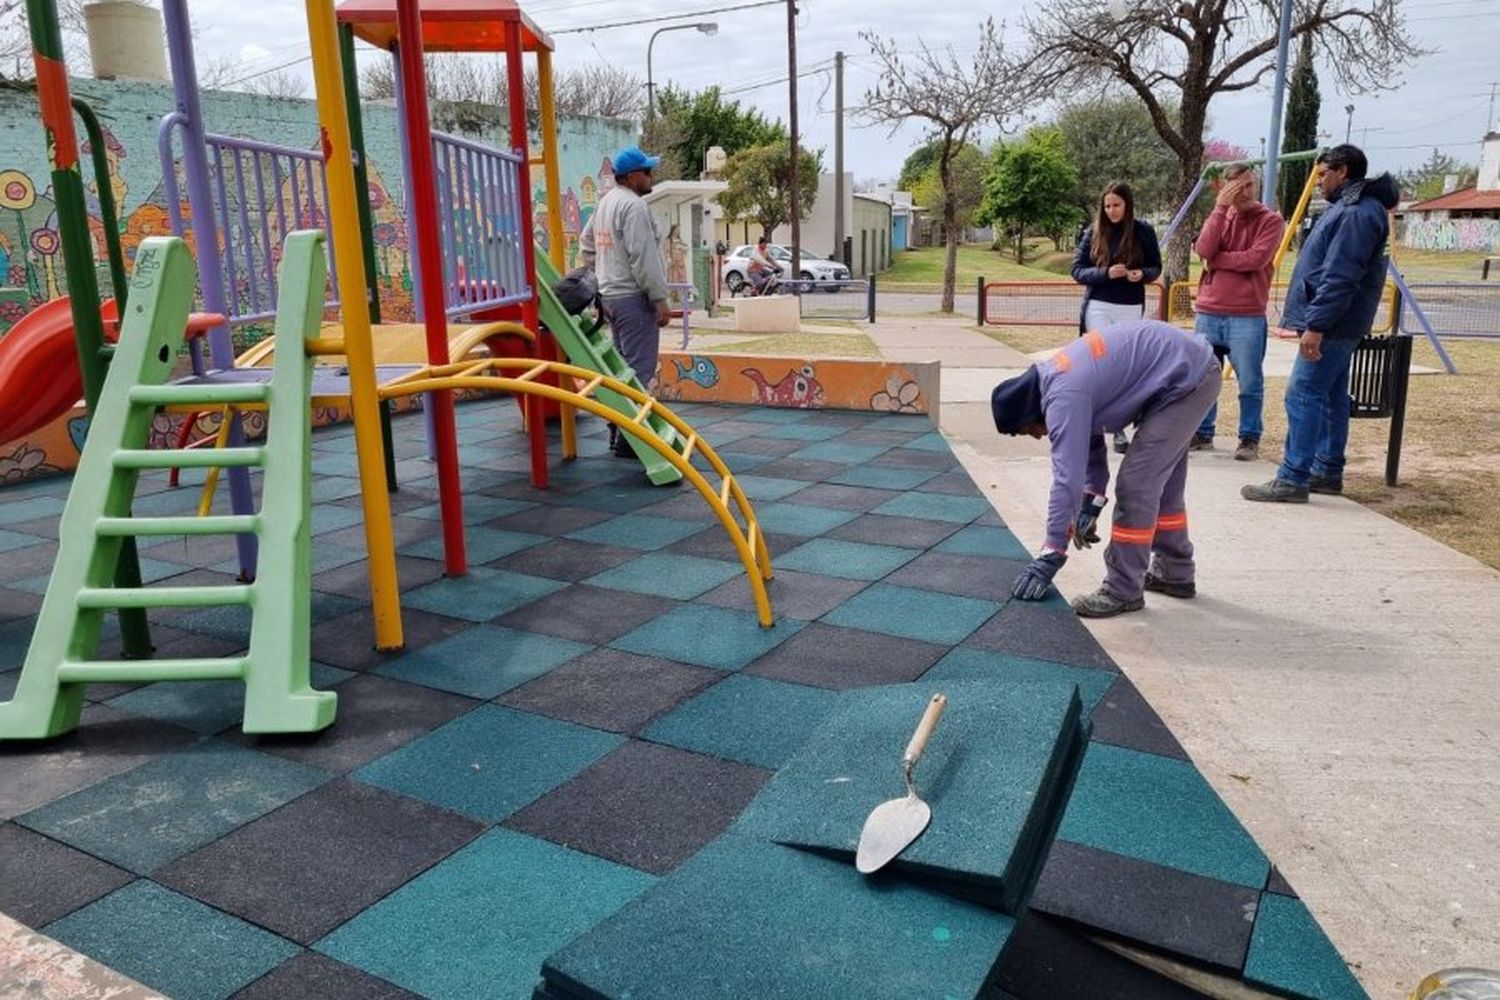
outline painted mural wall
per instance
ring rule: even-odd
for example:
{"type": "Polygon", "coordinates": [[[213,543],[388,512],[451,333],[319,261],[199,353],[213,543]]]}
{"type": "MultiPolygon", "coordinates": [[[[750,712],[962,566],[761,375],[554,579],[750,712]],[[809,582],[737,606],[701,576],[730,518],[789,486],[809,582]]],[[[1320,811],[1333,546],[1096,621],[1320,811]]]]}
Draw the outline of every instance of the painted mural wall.
{"type": "Polygon", "coordinates": [[[1403,245],[1414,249],[1448,251],[1474,251],[1487,252],[1500,251],[1500,218],[1421,218],[1413,216],[1407,220],[1403,245]]]}
{"type": "MultiPolygon", "coordinates": [[[[60,244],[35,96],[27,91],[0,90],[0,336],[30,309],[67,291],[60,244]]],[[[129,258],[145,236],[170,233],[156,136],[161,116],[175,109],[170,86],[137,82],[73,80],[74,94],[95,108],[103,123],[114,194],[120,209],[122,242],[129,258]]],[[[375,103],[364,108],[383,317],[389,320],[412,319],[411,249],[407,240],[396,116],[392,106],[375,103]]],[[[613,183],[608,156],[636,140],[633,124],[592,118],[563,118],[558,126],[564,227],[572,260],[578,236],[603,191],[613,183]]],[[[318,134],[313,101],[266,98],[240,93],[205,92],[201,98],[208,131],[297,147],[313,148],[318,134]]],[[[83,162],[102,290],[109,288],[95,182],[86,155],[83,162]]],[[[541,168],[532,169],[536,240],[547,245],[547,220],[541,168]]],[[[508,136],[500,126],[490,129],[462,131],[466,137],[503,148],[508,136]]]]}

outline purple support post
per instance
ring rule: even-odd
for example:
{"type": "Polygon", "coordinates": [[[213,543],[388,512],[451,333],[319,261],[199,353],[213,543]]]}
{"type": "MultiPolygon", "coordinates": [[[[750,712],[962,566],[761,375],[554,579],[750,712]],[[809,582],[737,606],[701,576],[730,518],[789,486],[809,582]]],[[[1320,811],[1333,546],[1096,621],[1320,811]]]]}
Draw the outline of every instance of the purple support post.
{"type": "Polygon", "coordinates": [[[1164,232],[1159,239],[1160,246],[1165,247],[1186,218],[1191,208],[1201,193],[1205,184],[1205,178],[1200,176],[1194,187],[1164,232]]]}
{"type": "MultiPolygon", "coordinates": [[[[183,167],[187,184],[195,243],[199,250],[199,279],[205,311],[229,315],[228,300],[215,254],[219,245],[206,159],[207,149],[186,0],[164,0],[163,7],[176,109],[184,120],[183,167]]],[[[251,514],[255,510],[248,469],[233,466],[228,471],[232,509],[235,514],[251,514]]],[[[233,344],[227,323],[208,333],[211,360],[215,368],[229,369],[234,366],[233,344]]],[[[257,546],[255,535],[243,534],[235,536],[242,576],[252,580],[256,572],[257,546]]],[[[243,430],[237,416],[232,419],[228,444],[232,447],[244,446],[243,430]]]]}

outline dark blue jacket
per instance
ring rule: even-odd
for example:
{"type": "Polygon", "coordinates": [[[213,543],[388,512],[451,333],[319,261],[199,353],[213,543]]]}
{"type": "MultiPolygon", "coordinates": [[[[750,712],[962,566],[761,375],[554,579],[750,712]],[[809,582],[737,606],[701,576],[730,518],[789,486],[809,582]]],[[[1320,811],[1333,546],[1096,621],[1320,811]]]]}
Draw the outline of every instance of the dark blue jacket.
{"type": "Polygon", "coordinates": [[[1348,182],[1336,191],[1329,206],[1303,244],[1289,286],[1280,326],[1299,332],[1313,330],[1332,338],[1361,338],[1369,333],[1380,303],[1386,280],[1386,245],[1389,234],[1388,210],[1395,207],[1400,195],[1389,173],[1376,178],[1348,182]]]}
{"type": "Polygon", "coordinates": [[[1095,235],[1091,226],[1078,243],[1072,268],[1072,279],[1086,287],[1085,305],[1089,299],[1125,305],[1143,305],[1145,301],[1145,285],[1161,277],[1162,261],[1157,238],[1153,228],[1137,218],[1133,224],[1138,255],[1136,260],[1120,260],[1118,252],[1118,237],[1111,241],[1110,263],[1121,263],[1144,272],[1142,282],[1132,282],[1124,278],[1109,278],[1107,267],[1095,267],[1092,257],[1092,243],[1095,235]]]}

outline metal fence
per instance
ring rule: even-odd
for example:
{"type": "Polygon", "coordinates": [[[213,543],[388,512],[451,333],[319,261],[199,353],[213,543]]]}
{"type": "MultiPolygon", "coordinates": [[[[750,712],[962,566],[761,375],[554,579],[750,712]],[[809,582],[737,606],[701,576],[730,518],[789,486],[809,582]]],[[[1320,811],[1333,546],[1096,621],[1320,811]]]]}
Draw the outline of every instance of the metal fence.
{"type": "Polygon", "coordinates": [[[845,319],[875,322],[877,287],[875,278],[865,279],[837,280],[813,280],[789,279],[779,282],[780,293],[798,295],[803,319],[845,319]]]}
{"type": "MultiPolygon", "coordinates": [[[[985,282],[980,279],[979,316],[981,324],[999,326],[1064,326],[1076,328],[1080,323],[1083,288],[1075,282],[1063,280],[985,282]]],[[[1161,318],[1163,289],[1159,281],[1146,285],[1146,316],[1161,318]]]]}
{"type": "MultiPolygon", "coordinates": [[[[1433,332],[1440,338],[1500,339],[1500,284],[1492,283],[1408,283],[1408,288],[1433,328],[1433,332]]],[[[1411,302],[1403,300],[1399,324],[1403,333],[1421,335],[1424,331],[1411,302]]]]}
{"type": "MultiPolygon", "coordinates": [[[[1194,325],[1199,285],[1198,281],[1180,281],[1172,283],[1167,300],[1166,320],[1189,329],[1194,325]]],[[[1397,291],[1394,284],[1388,284],[1382,299],[1372,327],[1372,333],[1390,333],[1393,328],[1394,305],[1397,298],[1397,291]]],[[[1279,326],[1287,289],[1288,282],[1273,282],[1267,308],[1267,318],[1269,326],[1274,328],[1279,326]]]]}
{"type": "Polygon", "coordinates": [[[525,266],[525,243],[532,235],[522,232],[521,199],[530,195],[522,185],[522,164],[520,156],[451,135],[433,132],[432,139],[436,177],[444,276],[444,300],[449,318],[524,301],[531,297],[525,266]]]}

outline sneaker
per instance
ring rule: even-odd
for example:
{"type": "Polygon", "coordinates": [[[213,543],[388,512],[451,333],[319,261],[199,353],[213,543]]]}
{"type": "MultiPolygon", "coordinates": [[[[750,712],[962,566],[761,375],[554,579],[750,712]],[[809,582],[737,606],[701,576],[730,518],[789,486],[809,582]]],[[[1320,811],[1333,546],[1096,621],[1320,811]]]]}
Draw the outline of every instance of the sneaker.
{"type": "Polygon", "coordinates": [[[1214,439],[1210,436],[1195,434],[1189,444],[1189,451],[1206,451],[1214,449],[1214,439]]]}
{"type": "Polygon", "coordinates": [[[1168,581],[1157,577],[1148,571],[1144,579],[1144,589],[1153,592],[1180,599],[1190,599],[1195,597],[1196,591],[1195,583],[1191,581],[1183,582],[1168,581]]]}
{"type": "Polygon", "coordinates": [[[1233,457],[1237,461],[1253,461],[1259,457],[1259,440],[1252,438],[1241,438],[1233,457]]]}
{"type": "Polygon", "coordinates": [[[1310,492],[1325,495],[1342,495],[1342,481],[1314,475],[1310,479],[1308,488],[1310,492]]]}
{"type": "Polygon", "coordinates": [[[1074,600],[1072,606],[1078,616],[1088,618],[1108,618],[1124,613],[1142,610],[1145,605],[1144,599],[1139,597],[1129,601],[1121,600],[1102,587],[1094,592],[1074,600]]]}
{"type": "Polygon", "coordinates": [[[1123,431],[1115,431],[1113,437],[1113,446],[1116,453],[1122,455],[1127,453],[1130,442],[1126,435],[1123,431]]]}
{"type": "Polygon", "coordinates": [[[615,457],[624,458],[634,458],[634,452],[629,441],[629,435],[618,431],[616,427],[610,426],[610,451],[615,457]]]}
{"type": "Polygon", "coordinates": [[[1241,494],[1244,499],[1257,502],[1304,503],[1308,502],[1309,492],[1308,487],[1300,487],[1277,478],[1261,485],[1249,485],[1242,487],[1241,494]]]}

